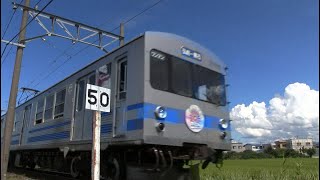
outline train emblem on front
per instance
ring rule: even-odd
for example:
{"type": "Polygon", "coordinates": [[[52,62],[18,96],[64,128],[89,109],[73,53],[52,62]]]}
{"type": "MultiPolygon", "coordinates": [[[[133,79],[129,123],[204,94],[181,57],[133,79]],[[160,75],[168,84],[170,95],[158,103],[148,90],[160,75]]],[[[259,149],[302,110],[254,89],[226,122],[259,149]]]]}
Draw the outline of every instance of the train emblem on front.
{"type": "Polygon", "coordinates": [[[196,105],[191,105],[186,111],[185,115],[185,120],[186,124],[191,131],[195,132],[199,132],[203,129],[205,120],[203,113],[200,108],[196,105]]]}

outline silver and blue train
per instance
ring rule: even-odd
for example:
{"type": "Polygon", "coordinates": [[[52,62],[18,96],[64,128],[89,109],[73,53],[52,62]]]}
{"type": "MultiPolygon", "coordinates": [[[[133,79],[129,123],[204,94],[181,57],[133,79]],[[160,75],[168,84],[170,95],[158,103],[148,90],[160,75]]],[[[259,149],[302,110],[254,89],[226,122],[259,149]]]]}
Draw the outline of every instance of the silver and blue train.
{"type": "MultiPolygon", "coordinates": [[[[14,129],[12,135],[9,164],[32,168],[38,167],[67,172],[76,177],[90,173],[92,137],[92,121],[93,111],[86,109],[86,84],[93,84],[111,89],[111,113],[101,113],[101,176],[116,179],[135,179],[130,175],[131,171],[143,173],[159,174],[164,177],[164,173],[182,171],[189,160],[203,160],[203,169],[210,162],[219,164],[222,160],[222,152],[230,149],[231,137],[225,79],[226,67],[213,53],[200,45],[183,37],[172,34],[159,32],[145,32],[144,34],[121,46],[56,84],[16,108],[15,113],[14,129]]],[[[5,123],[5,114],[1,118],[1,137],[3,137],[3,130],[5,123]]]]}

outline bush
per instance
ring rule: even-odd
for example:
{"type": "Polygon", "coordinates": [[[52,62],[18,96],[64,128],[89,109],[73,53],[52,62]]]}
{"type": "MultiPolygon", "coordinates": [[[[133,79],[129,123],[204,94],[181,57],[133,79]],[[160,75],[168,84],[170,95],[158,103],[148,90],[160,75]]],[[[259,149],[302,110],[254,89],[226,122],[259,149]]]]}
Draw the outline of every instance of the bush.
{"type": "Polygon", "coordinates": [[[301,154],[298,152],[292,149],[286,149],[285,152],[285,157],[293,157],[294,158],[301,157],[301,154]]]}
{"type": "Polygon", "coordinates": [[[235,151],[230,151],[224,154],[224,159],[240,159],[240,153],[234,152],[235,151]]]}
{"type": "MultiPolygon", "coordinates": [[[[275,158],[283,158],[283,157],[287,158],[291,157],[292,158],[305,157],[305,155],[298,152],[292,149],[273,149],[270,147],[261,152],[255,152],[250,150],[246,150],[242,152],[237,153],[237,152],[230,151],[224,154],[224,159],[256,159],[275,158]]],[[[315,153],[315,149],[314,152],[311,149],[309,150],[312,155],[310,157],[315,153]]],[[[307,152],[308,148],[307,150],[306,148],[306,154],[307,152]]]]}
{"type": "Polygon", "coordinates": [[[310,158],[316,153],[316,149],[315,148],[311,148],[309,149],[305,149],[305,151],[308,155],[310,158]]]}

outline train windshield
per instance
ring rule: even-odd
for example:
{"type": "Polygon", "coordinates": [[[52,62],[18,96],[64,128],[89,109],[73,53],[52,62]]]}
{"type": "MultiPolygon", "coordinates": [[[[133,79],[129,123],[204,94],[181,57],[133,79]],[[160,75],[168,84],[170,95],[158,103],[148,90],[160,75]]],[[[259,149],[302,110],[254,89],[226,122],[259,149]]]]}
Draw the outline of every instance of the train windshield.
{"type": "Polygon", "coordinates": [[[150,53],[150,82],[152,87],[159,90],[165,91],[200,100],[215,104],[222,106],[226,106],[225,80],[223,75],[219,73],[209,69],[162,52],[153,49],[150,53]]]}

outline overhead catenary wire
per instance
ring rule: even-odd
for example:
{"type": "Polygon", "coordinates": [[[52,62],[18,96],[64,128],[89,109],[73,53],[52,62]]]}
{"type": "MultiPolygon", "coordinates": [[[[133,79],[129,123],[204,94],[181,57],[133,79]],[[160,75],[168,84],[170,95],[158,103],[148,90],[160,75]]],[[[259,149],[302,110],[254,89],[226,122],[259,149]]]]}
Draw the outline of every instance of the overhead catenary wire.
{"type": "MultiPolygon", "coordinates": [[[[57,49],[62,52],[48,64],[50,65],[47,68],[47,69],[51,69],[50,68],[53,64],[57,62],[57,61],[61,56],[62,58],[64,54],[65,55],[69,58],[67,59],[71,58],[71,55],[70,55],[66,52],[72,49],[73,49],[74,45],[74,44],[71,45],[64,50],[62,50],[58,48],[53,44],[48,42],[47,41],[47,40],[44,41],[48,43],[47,44],[52,47],[57,49]]],[[[37,77],[41,77],[43,74],[47,72],[47,70],[45,69],[43,72],[39,73],[39,74],[35,79],[31,80],[29,84],[26,86],[28,87],[32,85],[37,79],[37,77]]],[[[87,35],[83,35],[86,36],[90,34],[90,33],[85,34],[87,35]]],[[[99,26],[101,26],[105,24],[104,22],[102,25],[99,26]]]]}
{"type": "MultiPolygon", "coordinates": [[[[146,8],[139,13],[125,21],[123,24],[126,24],[140,15],[151,9],[160,3],[162,0],[160,0],[156,2],[150,6],[146,8]]],[[[119,26],[116,27],[112,30],[110,31],[112,32],[121,27],[119,26]]]]}
{"type": "Polygon", "coordinates": [[[1,69],[2,67],[2,66],[4,63],[6,59],[10,53],[13,47],[12,45],[6,55],[1,62],[1,69]]]}
{"type": "MultiPolygon", "coordinates": [[[[1,68],[2,68],[5,61],[8,56],[9,55],[11,51],[14,46],[10,46],[10,47],[9,51],[8,51],[3,59],[2,58],[1,64],[1,68]]],[[[29,15],[28,17],[28,21],[30,19],[29,15]]],[[[39,0],[37,4],[41,1],[42,0],[39,0]]],[[[19,37],[14,38],[16,39],[19,37]]]]}
{"type": "MultiPolygon", "coordinates": [[[[37,84],[36,83],[34,87],[38,86],[41,82],[50,76],[57,70],[69,61],[74,57],[79,54],[91,46],[88,45],[78,51],[70,57],[66,58],[64,62],[54,69],[46,76],[40,79],[38,83],[37,84]]],[[[147,11],[151,9],[160,3],[163,0],[160,0],[156,2],[150,6],[144,9],[135,15],[123,22],[125,23],[122,24],[126,24],[128,23],[134,19],[147,11]]],[[[118,29],[121,26],[118,26],[116,27],[109,32],[112,32],[118,29]]],[[[96,41],[92,42],[94,43],[98,41],[97,39],[96,41]]]]}
{"type": "Polygon", "coordinates": [[[17,37],[18,37],[23,30],[39,15],[43,10],[51,4],[53,0],[50,0],[35,16],[18,32],[6,45],[4,48],[3,52],[1,54],[1,59],[8,45],[9,44],[17,37]]]}
{"type": "MultiPolygon", "coordinates": [[[[1,55],[1,59],[3,57],[3,53],[4,54],[6,49],[8,45],[9,44],[23,32],[24,32],[24,30],[33,20],[39,13],[34,17],[34,18],[29,21],[29,23],[28,23],[23,27],[22,27],[18,33],[7,43],[1,55]]],[[[51,4],[53,0],[50,0],[45,6],[45,7],[40,10],[42,11],[51,4]]],[[[42,0],[39,0],[37,4],[38,5],[41,1],[42,0]]],[[[5,59],[4,59],[1,64],[3,64],[5,61],[5,59]]],[[[9,52],[8,55],[10,52],[9,50],[9,52]]]]}
{"type": "MultiPolygon", "coordinates": [[[[65,55],[69,58],[67,59],[68,61],[70,57],[71,59],[71,55],[67,54],[68,51],[72,49],[73,49],[74,45],[74,44],[71,45],[64,50],[62,50],[58,48],[56,48],[56,46],[51,43],[49,43],[46,41],[44,42],[46,42],[52,47],[57,49],[61,51],[61,53],[52,60],[47,69],[51,69],[49,68],[55,63],[56,63],[58,59],[64,55],[65,55]]],[[[37,77],[42,77],[43,74],[47,72],[47,70],[42,71],[44,72],[39,73],[39,74],[35,79],[31,80],[29,84],[26,86],[28,87],[32,85],[37,79],[37,77]]],[[[106,24],[108,21],[104,23],[103,23],[97,27],[100,27],[106,24]]],[[[90,32],[85,35],[83,36],[86,36],[90,34],[90,32]]]]}
{"type": "MultiPolygon", "coordinates": [[[[6,26],[3,34],[1,38],[2,39],[3,39],[8,29],[15,14],[17,10],[17,8],[15,8],[11,16],[9,21],[6,26]]],[[[21,0],[19,4],[21,4],[23,0],[21,0]]]]}
{"type": "MultiPolygon", "coordinates": [[[[16,13],[17,9],[18,8],[15,8],[13,13],[12,14],[8,23],[1,38],[2,40],[6,34],[7,31],[10,25],[14,15],[16,13]]],[[[2,66],[4,62],[7,58],[11,51],[13,46],[11,46],[8,52],[1,62],[1,66],[2,66]]],[[[34,5],[36,6],[42,1],[40,0],[34,5]]],[[[19,4],[21,4],[23,0],[21,0],[19,4]]],[[[15,40],[17,38],[16,36],[15,40]]],[[[29,20],[29,17],[28,18],[29,20]]]]}
{"type": "MultiPolygon", "coordinates": [[[[58,59],[59,59],[65,55],[67,55],[68,58],[67,59],[67,60],[71,58],[72,57],[68,54],[67,53],[67,51],[71,49],[73,47],[71,46],[69,47],[63,51],[57,56],[53,59],[49,65],[49,67],[50,67],[55,63],[56,63],[58,59]]],[[[52,68],[48,68],[42,72],[38,74],[40,75],[36,76],[36,78],[31,81],[30,82],[26,87],[30,87],[38,78],[38,77],[42,77],[44,74],[44,73],[48,72],[47,69],[50,69],[52,68]]],[[[35,85],[36,87],[39,83],[35,85]]]]}
{"type": "MultiPolygon", "coordinates": [[[[15,8],[14,11],[11,16],[9,21],[6,26],[3,34],[1,38],[2,39],[3,39],[8,29],[15,14],[17,10],[17,8],[15,8]]],[[[11,46],[9,50],[9,51],[4,58],[1,63],[2,66],[4,62],[7,57],[11,51],[13,46],[11,46]]],[[[19,4],[21,4],[23,0],[21,0],[19,4]]]]}

